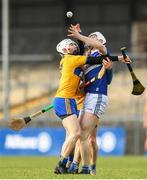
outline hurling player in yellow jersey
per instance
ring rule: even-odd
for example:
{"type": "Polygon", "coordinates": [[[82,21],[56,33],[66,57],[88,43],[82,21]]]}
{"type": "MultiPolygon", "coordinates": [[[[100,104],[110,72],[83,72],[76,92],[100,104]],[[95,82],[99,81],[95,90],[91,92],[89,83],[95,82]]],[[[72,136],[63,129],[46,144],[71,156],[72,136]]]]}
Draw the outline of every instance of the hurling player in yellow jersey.
{"type": "Polygon", "coordinates": [[[65,141],[62,147],[61,153],[61,157],[55,169],[55,173],[67,173],[66,162],[67,162],[67,158],[72,151],[78,139],[81,135],[81,131],[79,122],[77,116],[77,106],[76,102],[77,92],[80,81],[80,77],[76,75],[76,72],[77,68],[85,64],[102,64],[102,63],[104,59],[108,59],[114,61],[118,61],[118,60],[129,63],[130,59],[126,58],[124,61],[123,56],[111,56],[107,57],[101,56],[94,58],[96,57],[89,57],[77,55],[79,54],[79,48],[77,44],[75,42],[70,39],[63,39],[57,46],[57,51],[61,54],[63,58],[62,58],[60,63],[61,71],[61,76],[58,89],[54,100],[54,109],[57,116],[61,119],[62,119],[62,124],[65,129],[68,133],[68,137],[65,141]]]}

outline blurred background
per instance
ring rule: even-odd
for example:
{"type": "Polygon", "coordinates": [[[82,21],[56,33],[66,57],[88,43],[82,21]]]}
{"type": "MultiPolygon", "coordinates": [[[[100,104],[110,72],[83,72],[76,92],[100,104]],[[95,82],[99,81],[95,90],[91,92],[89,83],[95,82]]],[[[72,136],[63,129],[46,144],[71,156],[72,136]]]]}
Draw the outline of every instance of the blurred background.
{"type": "MultiPolygon", "coordinates": [[[[23,117],[35,112],[52,103],[58,85],[60,74],[58,69],[60,57],[56,52],[56,44],[63,39],[67,37],[67,23],[66,12],[71,10],[74,14],[73,18],[76,22],[81,24],[83,34],[87,35],[92,32],[99,31],[103,33],[107,40],[107,46],[113,54],[118,55],[121,47],[126,46],[127,51],[133,62],[132,64],[135,74],[144,86],[147,87],[147,0],[71,0],[0,0],[0,12],[1,16],[0,21],[0,41],[2,42],[0,45],[0,137],[0,155],[10,155],[17,154],[24,155],[28,154],[35,155],[58,155],[61,147],[55,148],[54,141],[62,144],[64,137],[64,132],[61,126],[61,122],[57,117],[52,110],[34,119],[29,125],[29,127],[17,133],[8,129],[7,126],[8,120],[14,117],[23,117]],[[58,135],[63,138],[58,139],[58,135]]],[[[114,74],[112,82],[109,88],[109,106],[103,119],[101,119],[101,126],[97,138],[100,145],[100,155],[120,155],[129,154],[144,155],[145,130],[147,129],[147,119],[145,112],[147,109],[147,94],[146,90],[141,96],[135,96],[131,94],[133,85],[130,74],[125,64],[115,63],[113,70],[114,74]]]]}

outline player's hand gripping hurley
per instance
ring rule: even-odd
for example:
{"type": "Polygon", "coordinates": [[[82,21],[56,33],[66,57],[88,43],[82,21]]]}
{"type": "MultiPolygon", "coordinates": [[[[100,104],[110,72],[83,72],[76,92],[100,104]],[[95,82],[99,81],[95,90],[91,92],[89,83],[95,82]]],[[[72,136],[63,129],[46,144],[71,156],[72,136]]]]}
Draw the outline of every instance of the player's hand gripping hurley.
{"type": "Polygon", "coordinates": [[[22,118],[15,119],[15,118],[10,120],[8,125],[9,127],[10,128],[16,131],[18,131],[23,128],[24,128],[27,123],[28,123],[34,118],[48,111],[53,108],[53,105],[52,104],[47,106],[46,107],[39,111],[29,116],[22,118]]]}
{"type": "MultiPolygon", "coordinates": [[[[130,64],[126,64],[128,68],[131,75],[133,81],[133,85],[132,94],[135,95],[140,95],[144,92],[145,88],[137,78],[133,70],[131,65],[130,64]]],[[[126,48],[127,47],[123,47],[120,49],[125,60],[126,56],[127,57],[125,52],[126,48]]]]}

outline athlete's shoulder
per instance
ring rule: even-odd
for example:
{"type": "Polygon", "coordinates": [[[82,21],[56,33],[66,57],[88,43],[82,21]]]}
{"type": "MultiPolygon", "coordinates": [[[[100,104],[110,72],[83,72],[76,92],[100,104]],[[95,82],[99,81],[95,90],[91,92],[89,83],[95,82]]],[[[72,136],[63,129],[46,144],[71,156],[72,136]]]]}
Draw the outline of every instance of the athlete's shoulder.
{"type": "Polygon", "coordinates": [[[78,58],[77,57],[76,55],[71,55],[67,54],[69,55],[64,55],[64,57],[62,61],[64,62],[68,62],[73,60],[78,58]]]}
{"type": "Polygon", "coordinates": [[[63,55],[65,56],[61,59],[60,64],[60,65],[64,65],[69,64],[70,60],[71,62],[72,56],[73,55],[63,55]]]}
{"type": "Polygon", "coordinates": [[[70,54],[64,56],[65,59],[72,59],[85,58],[85,56],[81,55],[68,55],[70,54]]]}
{"type": "Polygon", "coordinates": [[[69,61],[68,62],[72,63],[72,65],[78,66],[82,65],[86,63],[86,56],[80,55],[67,55],[67,57],[69,61]],[[69,59],[70,57],[70,61],[69,59]]]}

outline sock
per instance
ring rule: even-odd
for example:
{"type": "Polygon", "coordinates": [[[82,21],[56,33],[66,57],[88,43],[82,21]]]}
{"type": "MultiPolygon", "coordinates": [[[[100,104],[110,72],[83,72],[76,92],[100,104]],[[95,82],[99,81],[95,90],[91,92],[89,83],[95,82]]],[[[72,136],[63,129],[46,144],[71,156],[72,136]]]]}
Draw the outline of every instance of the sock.
{"type": "Polygon", "coordinates": [[[95,170],[96,169],[96,165],[95,164],[91,164],[93,165],[90,165],[89,170],[95,170]]]}
{"type": "Polygon", "coordinates": [[[82,166],[82,170],[85,174],[89,174],[89,166],[82,166]]]}
{"type": "Polygon", "coordinates": [[[64,165],[66,166],[66,164],[68,160],[68,158],[63,158],[65,157],[60,156],[60,162],[64,165]]]}
{"type": "Polygon", "coordinates": [[[70,166],[69,168],[69,172],[74,173],[79,169],[79,163],[78,163],[74,161],[73,161],[70,166]]]}
{"type": "Polygon", "coordinates": [[[68,160],[66,166],[68,168],[69,168],[73,160],[74,155],[72,154],[68,156],[68,160]]]}
{"type": "Polygon", "coordinates": [[[72,163],[74,155],[72,154],[71,153],[68,157],[68,161],[71,161],[72,163]]]}

